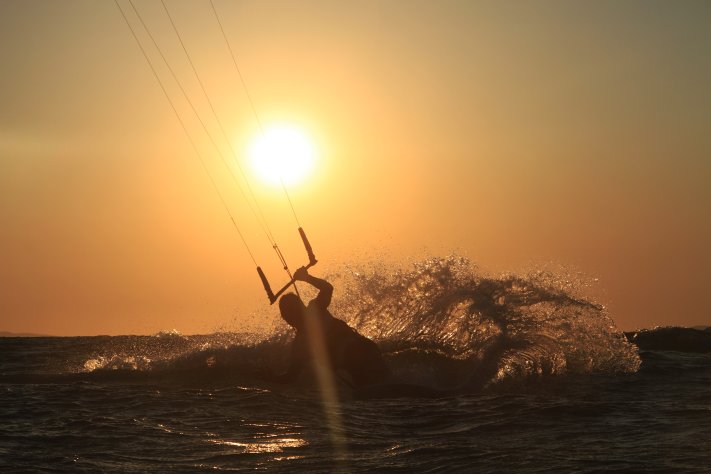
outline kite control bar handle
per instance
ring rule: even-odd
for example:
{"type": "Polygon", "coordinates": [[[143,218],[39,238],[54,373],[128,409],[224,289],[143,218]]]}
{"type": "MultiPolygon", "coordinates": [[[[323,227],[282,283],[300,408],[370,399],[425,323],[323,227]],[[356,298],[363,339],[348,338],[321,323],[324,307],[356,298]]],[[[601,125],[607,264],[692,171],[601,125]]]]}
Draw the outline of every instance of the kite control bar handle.
{"type": "Polygon", "coordinates": [[[276,299],[276,297],[272,291],[266,276],[261,268],[262,267],[257,267],[257,271],[264,287],[271,305],[272,304],[273,304],[276,299]]]}
{"type": "MultiPolygon", "coordinates": [[[[277,300],[279,296],[295,283],[296,279],[292,277],[289,282],[285,284],[282,288],[275,293],[273,293],[268,283],[264,274],[258,266],[258,271],[262,280],[271,305],[277,300]]],[[[304,268],[308,269],[313,266],[316,262],[307,264],[304,268]]]]}
{"type": "Polygon", "coordinates": [[[299,227],[298,230],[301,237],[309,259],[309,265],[305,268],[309,268],[317,263],[317,261],[313,252],[312,248],[304,231],[303,228],[299,227]]]}
{"type": "MultiPolygon", "coordinates": [[[[257,271],[268,297],[270,304],[273,304],[281,294],[285,292],[290,286],[294,285],[296,280],[292,277],[288,283],[275,293],[273,292],[266,276],[261,267],[257,267],[257,271]]],[[[309,263],[304,268],[308,269],[316,264],[317,260],[313,252],[312,248],[304,231],[300,226],[298,230],[309,258],[309,263]]]]}

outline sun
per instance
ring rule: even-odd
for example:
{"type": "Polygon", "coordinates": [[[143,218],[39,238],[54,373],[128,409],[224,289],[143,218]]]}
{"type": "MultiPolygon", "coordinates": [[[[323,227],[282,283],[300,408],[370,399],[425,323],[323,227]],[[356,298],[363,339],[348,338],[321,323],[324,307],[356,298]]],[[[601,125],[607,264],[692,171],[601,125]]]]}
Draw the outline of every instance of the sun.
{"type": "Polygon", "coordinates": [[[305,180],[313,170],[315,158],[315,149],[308,135],[298,128],[290,125],[275,125],[267,128],[250,142],[248,150],[248,158],[255,172],[265,183],[273,185],[290,185],[297,184],[305,180]]]}

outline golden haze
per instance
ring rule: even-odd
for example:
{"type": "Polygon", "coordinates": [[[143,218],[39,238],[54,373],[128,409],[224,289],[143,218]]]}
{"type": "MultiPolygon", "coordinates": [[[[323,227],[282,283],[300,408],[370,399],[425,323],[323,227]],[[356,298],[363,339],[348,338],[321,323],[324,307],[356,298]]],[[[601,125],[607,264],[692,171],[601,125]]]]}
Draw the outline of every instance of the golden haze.
{"type": "MultiPolygon", "coordinates": [[[[519,270],[552,261],[571,266],[600,279],[599,296],[621,328],[709,323],[705,297],[710,262],[711,131],[711,8],[708,3],[597,2],[585,4],[565,2],[511,4],[459,1],[325,2],[216,1],[262,121],[296,123],[314,138],[320,158],[313,176],[290,192],[321,262],[317,272],[376,253],[398,260],[413,255],[461,252],[491,271],[519,270]]],[[[60,335],[146,333],[175,328],[184,333],[238,330],[255,322],[247,316],[266,303],[254,269],[198,161],[113,2],[8,1],[0,5],[0,229],[0,329],[60,335]]],[[[172,12],[238,152],[243,153],[258,128],[206,3],[169,1],[172,12]]],[[[278,270],[265,240],[184,101],[175,100],[257,256],[274,276],[278,270]]],[[[277,189],[250,181],[293,266],[303,255],[290,212],[277,189]]],[[[135,2],[193,97],[201,95],[157,2],[135,2]]],[[[177,87],[169,85],[171,97],[180,98],[177,87]]]]}

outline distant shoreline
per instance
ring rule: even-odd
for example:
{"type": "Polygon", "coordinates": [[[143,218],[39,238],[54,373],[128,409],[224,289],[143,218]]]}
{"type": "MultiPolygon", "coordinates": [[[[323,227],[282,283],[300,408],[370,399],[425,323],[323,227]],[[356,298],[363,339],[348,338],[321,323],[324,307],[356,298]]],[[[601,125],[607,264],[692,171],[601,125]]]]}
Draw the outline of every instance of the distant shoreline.
{"type": "Polygon", "coordinates": [[[0,331],[0,337],[54,337],[52,336],[47,334],[25,333],[17,333],[6,331],[0,331]]]}

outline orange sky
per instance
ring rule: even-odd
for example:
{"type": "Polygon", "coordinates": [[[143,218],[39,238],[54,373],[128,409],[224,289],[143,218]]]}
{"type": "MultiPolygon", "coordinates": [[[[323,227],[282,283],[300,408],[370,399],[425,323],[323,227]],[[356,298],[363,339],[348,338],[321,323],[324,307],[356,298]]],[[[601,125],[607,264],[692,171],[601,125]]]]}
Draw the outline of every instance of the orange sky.
{"type": "MultiPolygon", "coordinates": [[[[464,254],[490,272],[519,271],[555,263],[600,279],[595,292],[621,328],[711,323],[705,295],[709,282],[711,227],[711,5],[707,2],[574,2],[371,1],[215,2],[263,123],[291,122],[310,133],[320,153],[315,175],[291,191],[297,210],[321,261],[317,273],[379,254],[396,261],[410,256],[464,254]]],[[[254,311],[269,311],[255,272],[199,162],[113,1],[5,1],[0,9],[0,330],[61,335],[147,333],[176,328],[184,333],[246,328],[254,311]]],[[[243,152],[258,130],[207,2],[166,1],[237,150],[243,152]]],[[[159,69],[260,263],[277,274],[271,251],[164,67],[159,69]]],[[[134,1],[193,98],[201,94],[158,1],[134,1]]],[[[304,256],[282,193],[254,179],[253,187],[292,265],[304,256]]]]}

